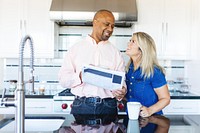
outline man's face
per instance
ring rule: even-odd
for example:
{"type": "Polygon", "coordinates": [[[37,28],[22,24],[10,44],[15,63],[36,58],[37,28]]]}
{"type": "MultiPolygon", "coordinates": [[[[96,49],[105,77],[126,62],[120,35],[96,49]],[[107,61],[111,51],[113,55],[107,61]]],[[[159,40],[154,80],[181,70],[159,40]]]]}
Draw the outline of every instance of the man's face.
{"type": "Polygon", "coordinates": [[[102,17],[100,17],[94,21],[96,21],[96,24],[94,28],[95,28],[96,33],[96,37],[97,37],[99,41],[105,41],[109,39],[113,32],[114,26],[115,21],[113,16],[110,14],[104,14],[106,15],[102,15],[102,17]]]}

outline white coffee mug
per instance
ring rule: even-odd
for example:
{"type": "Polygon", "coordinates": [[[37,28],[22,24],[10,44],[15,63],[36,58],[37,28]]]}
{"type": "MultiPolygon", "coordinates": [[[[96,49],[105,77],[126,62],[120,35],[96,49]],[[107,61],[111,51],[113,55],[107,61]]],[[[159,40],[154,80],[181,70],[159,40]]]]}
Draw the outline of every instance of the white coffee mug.
{"type": "Polygon", "coordinates": [[[127,102],[128,115],[129,119],[133,120],[137,120],[139,116],[140,108],[142,106],[140,102],[127,102]]]}

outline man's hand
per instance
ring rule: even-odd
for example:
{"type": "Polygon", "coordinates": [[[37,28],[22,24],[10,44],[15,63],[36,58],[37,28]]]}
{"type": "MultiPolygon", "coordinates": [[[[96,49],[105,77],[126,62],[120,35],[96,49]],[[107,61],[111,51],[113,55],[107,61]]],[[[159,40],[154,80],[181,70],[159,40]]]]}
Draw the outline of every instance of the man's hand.
{"type": "Polygon", "coordinates": [[[122,89],[113,90],[112,93],[114,97],[116,97],[117,100],[121,101],[126,94],[127,91],[125,87],[123,85],[122,89]]]}

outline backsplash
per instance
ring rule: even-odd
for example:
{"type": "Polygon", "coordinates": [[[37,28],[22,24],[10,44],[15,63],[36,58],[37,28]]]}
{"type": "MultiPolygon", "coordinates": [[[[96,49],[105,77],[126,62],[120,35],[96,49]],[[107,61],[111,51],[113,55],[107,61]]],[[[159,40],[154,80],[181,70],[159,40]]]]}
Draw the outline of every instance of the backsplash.
{"type": "MultiPolygon", "coordinates": [[[[85,37],[92,32],[92,27],[84,26],[85,27],[73,26],[62,26],[60,27],[55,25],[55,58],[63,58],[65,54],[70,47],[81,39],[85,37]]],[[[115,28],[113,33],[109,40],[122,52],[125,52],[127,45],[127,44],[130,39],[132,35],[134,30],[134,26],[130,27],[132,28],[121,28],[117,27],[115,28]]]]}
{"type": "MultiPolygon", "coordinates": [[[[36,91],[40,86],[40,85],[45,83],[46,89],[57,90],[61,90],[63,89],[58,82],[58,72],[61,66],[61,62],[60,60],[52,59],[36,59],[34,63],[34,68],[35,86],[36,91]]],[[[8,89],[9,87],[9,80],[17,80],[18,78],[18,59],[5,59],[4,64],[5,62],[4,69],[4,77],[3,79],[4,83],[3,87],[8,89]]],[[[24,61],[24,81],[25,81],[29,80],[29,76],[30,72],[29,67],[29,61],[30,60],[26,59],[24,61]]],[[[28,84],[25,86],[28,87],[28,84]]]]}
{"type": "MultiPolygon", "coordinates": [[[[35,69],[34,73],[35,77],[35,88],[38,89],[41,81],[45,81],[46,83],[46,89],[57,90],[57,89],[61,90],[63,89],[60,85],[58,81],[58,73],[62,63],[62,59],[36,59],[34,65],[34,69],[35,69]]],[[[174,80],[175,82],[180,78],[186,78],[185,71],[184,61],[175,61],[177,60],[172,61],[160,60],[160,64],[165,67],[166,72],[166,76],[167,80],[174,80]]],[[[4,79],[3,77],[4,85],[2,85],[6,88],[10,87],[9,86],[9,80],[17,80],[18,78],[18,60],[16,59],[5,59],[4,64],[5,62],[4,69],[4,79]]],[[[29,78],[29,60],[25,59],[24,64],[24,79],[26,82],[29,78]]]]}

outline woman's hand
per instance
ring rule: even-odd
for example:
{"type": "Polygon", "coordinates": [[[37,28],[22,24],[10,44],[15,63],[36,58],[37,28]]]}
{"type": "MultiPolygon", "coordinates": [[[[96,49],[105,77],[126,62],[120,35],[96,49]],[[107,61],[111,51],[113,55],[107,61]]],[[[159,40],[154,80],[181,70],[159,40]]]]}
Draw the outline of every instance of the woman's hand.
{"type": "Polygon", "coordinates": [[[148,108],[144,106],[143,105],[140,109],[140,116],[143,117],[148,117],[152,115],[152,114],[149,108],[148,108]]]}

